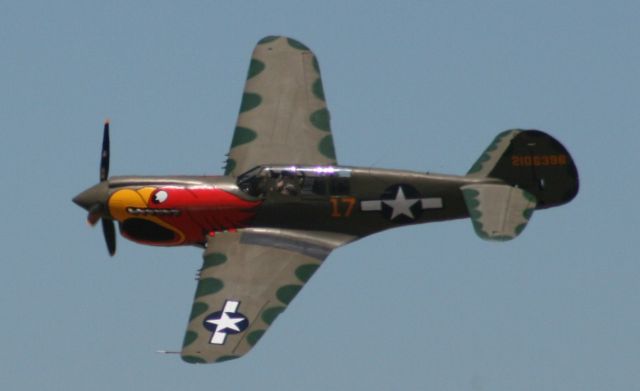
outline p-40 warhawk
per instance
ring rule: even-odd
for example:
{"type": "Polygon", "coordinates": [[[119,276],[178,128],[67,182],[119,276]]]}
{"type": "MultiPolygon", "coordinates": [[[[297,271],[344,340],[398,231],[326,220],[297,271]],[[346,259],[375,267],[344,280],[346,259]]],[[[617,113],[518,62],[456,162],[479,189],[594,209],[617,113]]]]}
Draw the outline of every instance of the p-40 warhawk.
{"type": "Polygon", "coordinates": [[[515,238],[523,231],[534,210],[557,206],[569,202],[578,192],[577,170],[567,150],[551,136],[539,130],[508,130],[497,136],[465,176],[438,175],[407,171],[338,166],[318,63],[312,51],[300,42],[286,37],[270,36],[259,41],[252,55],[238,119],[227,160],[224,176],[109,176],[109,124],[105,123],[100,168],[100,182],[75,197],[72,201],[89,211],[88,220],[92,225],[101,219],[109,254],[115,254],[115,219],[124,237],[143,244],[165,246],[197,245],[204,248],[203,262],[181,352],[182,359],[189,363],[221,362],[243,356],[262,338],[266,330],[284,310],[333,249],[374,233],[400,226],[469,217],[477,234],[483,239],[503,241],[515,238]]]}

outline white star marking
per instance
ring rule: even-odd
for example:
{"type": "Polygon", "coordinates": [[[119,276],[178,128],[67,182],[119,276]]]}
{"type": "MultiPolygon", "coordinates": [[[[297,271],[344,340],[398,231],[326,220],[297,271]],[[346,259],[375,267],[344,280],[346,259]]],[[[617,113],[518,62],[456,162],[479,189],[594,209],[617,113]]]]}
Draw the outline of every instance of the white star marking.
{"type": "Polygon", "coordinates": [[[215,330],[210,339],[210,343],[219,345],[224,344],[227,336],[226,330],[238,332],[241,331],[238,324],[247,319],[240,314],[240,316],[232,317],[228,315],[237,313],[237,310],[240,303],[236,301],[227,300],[223,308],[221,315],[217,318],[205,320],[205,323],[212,324],[216,326],[215,330]]]}
{"type": "Polygon", "coordinates": [[[399,186],[396,194],[396,198],[392,200],[364,200],[360,202],[361,210],[365,212],[372,211],[381,211],[383,208],[383,203],[392,207],[392,216],[389,218],[392,220],[400,215],[405,215],[412,219],[416,219],[411,210],[415,203],[420,202],[421,210],[432,209],[443,209],[443,202],[441,197],[433,197],[413,199],[407,199],[401,186],[399,186]]]}
{"type": "Polygon", "coordinates": [[[384,200],[382,201],[393,209],[391,218],[392,220],[400,215],[405,215],[412,219],[415,218],[410,208],[420,200],[418,199],[406,199],[401,185],[400,187],[399,185],[395,200],[384,200]]]}
{"type": "Polygon", "coordinates": [[[239,327],[236,325],[241,322],[245,319],[241,317],[239,318],[232,318],[224,311],[219,319],[214,319],[208,320],[205,322],[217,325],[216,332],[221,332],[226,329],[230,329],[236,331],[240,331],[239,327]]]}

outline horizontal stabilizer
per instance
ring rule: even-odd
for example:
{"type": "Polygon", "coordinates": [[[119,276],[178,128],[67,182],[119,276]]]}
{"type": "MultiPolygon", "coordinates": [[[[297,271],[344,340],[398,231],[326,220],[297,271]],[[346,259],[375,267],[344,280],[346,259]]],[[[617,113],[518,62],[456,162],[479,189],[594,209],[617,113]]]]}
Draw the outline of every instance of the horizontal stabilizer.
{"type": "Polygon", "coordinates": [[[511,240],[520,234],[526,226],[536,206],[536,198],[530,193],[522,189],[507,185],[493,184],[476,184],[460,187],[477,235],[486,240],[502,241],[511,240]]]}

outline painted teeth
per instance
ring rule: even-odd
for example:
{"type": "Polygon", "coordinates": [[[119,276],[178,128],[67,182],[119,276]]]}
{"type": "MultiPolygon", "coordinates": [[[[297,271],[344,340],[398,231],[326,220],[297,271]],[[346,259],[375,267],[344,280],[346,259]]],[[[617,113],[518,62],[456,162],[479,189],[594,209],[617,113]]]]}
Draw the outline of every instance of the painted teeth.
{"type": "Polygon", "coordinates": [[[140,215],[171,216],[180,216],[180,211],[176,209],[158,209],[142,208],[138,208],[128,207],[127,210],[128,213],[134,215],[140,215]]]}

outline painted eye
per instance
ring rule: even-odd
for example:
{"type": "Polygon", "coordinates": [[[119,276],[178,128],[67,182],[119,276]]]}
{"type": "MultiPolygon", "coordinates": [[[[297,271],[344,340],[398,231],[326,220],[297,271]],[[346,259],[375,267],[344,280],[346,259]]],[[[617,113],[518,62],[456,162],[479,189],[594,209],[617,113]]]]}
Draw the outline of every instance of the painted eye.
{"type": "Polygon", "coordinates": [[[159,191],[153,195],[153,202],[156,204],[162,203],[166,201],[168,197],[168,193],[165,191],[159,191]]]}

